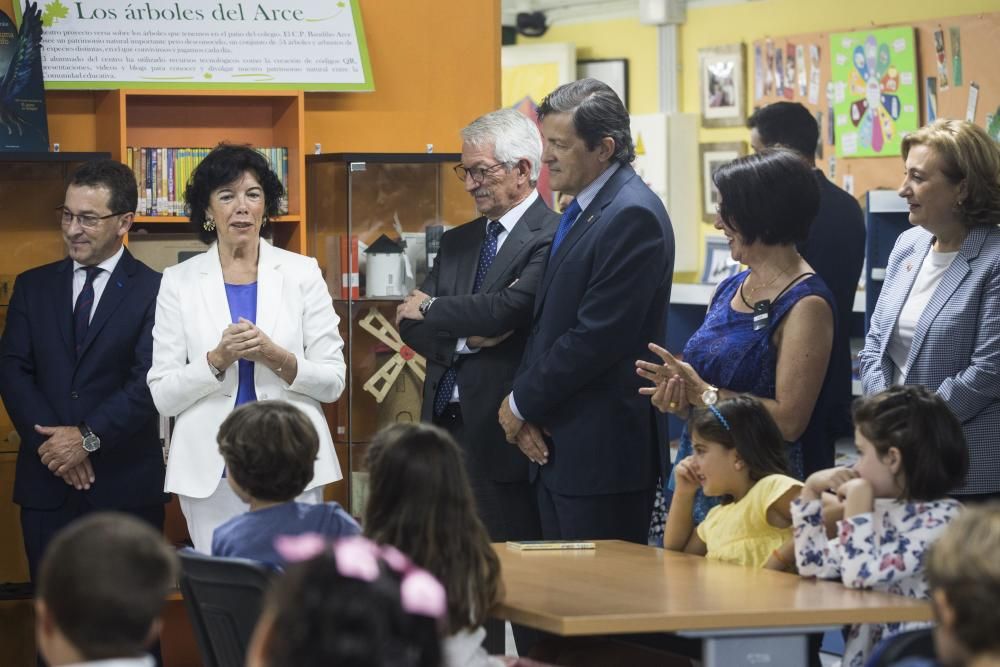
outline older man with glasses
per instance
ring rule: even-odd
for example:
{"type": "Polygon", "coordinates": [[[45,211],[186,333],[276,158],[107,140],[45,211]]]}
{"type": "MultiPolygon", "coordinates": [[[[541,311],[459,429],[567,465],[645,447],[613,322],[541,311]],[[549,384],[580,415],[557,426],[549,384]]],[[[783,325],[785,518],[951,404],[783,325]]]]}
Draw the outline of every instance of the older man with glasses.
{"type": "Polygon", "coordinates": [[[84,163],[70,177],[63,204],[56,209],[68,256],[62,260],[26,271],[15,282],[0,347],[0,395],[20,437],[13,498],[21,507],[21,522],[30,573],[33,581],[45,548],[57,531],[78,517],[95,510],[115,509],[133,514],[162,530],[164,515],[164,466],[159,440],[157,414],[145,381],[152,354],[152,327],[160,275],[132,257],[122,243],[132,224],[137,202],[137,184],[129,167],[108,159],[84,163]]]}
{"type": "Polygon", "coordinates": [[[396,312],[404,341],[427,358],[427,375],[423,392],[422,419],[446,428],[462,445],[479,513],[494,541],[538,538],[541,534],[536,501],[528,480],[528,460],[506,441],[496,417],[496,406],[509,390],[524,349],[534,301],[558,219],[534,189],[541,167],[542,140],[535,124],[514,109],[504,109],[481,116],[462,130],[462,162],[454,168],[482,216],[445,233],[434,265],[421,289],[410,294],[396,312]]]}

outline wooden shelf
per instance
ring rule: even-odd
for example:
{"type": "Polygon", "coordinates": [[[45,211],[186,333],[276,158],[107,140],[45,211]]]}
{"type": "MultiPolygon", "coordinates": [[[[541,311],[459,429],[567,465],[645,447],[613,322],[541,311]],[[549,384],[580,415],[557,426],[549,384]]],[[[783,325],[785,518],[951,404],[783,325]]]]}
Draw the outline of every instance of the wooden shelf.
{"type": "MultiPolygon", "coordinates": [[[[134,217],[134,222],[138,224],[188,224],[189,218],[185,216],[158,216],[138,215],[134,217]]],[[[301,215],[283,215],[269,220],[273,223],[301,223],[302,219],[301,215]]]]}
{"type": "Polygon", "coordinates": [[[111,153],[105,152],[9,152],[0,152],[0,162],[63,163],[70,163],[90,161],[111,158],[111,153]]]}

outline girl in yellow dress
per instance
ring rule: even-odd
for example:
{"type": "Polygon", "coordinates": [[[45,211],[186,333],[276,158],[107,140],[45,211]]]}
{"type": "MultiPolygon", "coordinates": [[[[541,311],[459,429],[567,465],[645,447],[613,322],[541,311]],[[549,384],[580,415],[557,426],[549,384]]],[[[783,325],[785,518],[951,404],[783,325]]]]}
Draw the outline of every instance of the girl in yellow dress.
{"type": "Polygon", "coordinates": [[[765,407],[753,397],[741,395],[694,412],[690,424],[694,453],[676,464],[676,488],[664,532],[664,548],[703,556],[708,558],[753,567],[786,570],[794,563],[790,504],[799,494],[802,483],[788,475],[784,441],[780,431],[765,407]],[[710,510],[703,522],[695,528],[691,511],[696,491],[700,486],[706,496],[721,496],[724,502],[710,510]]]}

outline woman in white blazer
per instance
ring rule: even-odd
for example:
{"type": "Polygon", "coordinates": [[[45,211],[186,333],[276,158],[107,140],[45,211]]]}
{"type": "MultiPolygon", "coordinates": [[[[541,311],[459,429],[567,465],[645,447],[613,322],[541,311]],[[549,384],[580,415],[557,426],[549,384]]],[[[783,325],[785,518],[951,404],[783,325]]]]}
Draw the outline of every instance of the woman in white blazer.
{"type": "Polygon", "coordinates": [[[323,485],[343,478],[320,403],[337,401],[346,383],[339,320],[315,259],[278,249],[259,236],[268,217],[276,215],[283,190],[279,180],[261,155],[249,147],[221,144],[204,159],[192,175],[185,194],[190,219],[206,241],[214,240],[208,251],[165,270],[157,300],[153,360],[147,381],[159,413],[176,418],[167,464],[165,491],[177,494],[196,550],[210,552],[213,529],[249,508],[230,489],[215,438],[219,427],[234,406],[254,400],[283,399],[300,408],[312,421],[321,438],[313,478],[299,501],[321,502],[323,485]]]}
{"type": "Polygon", "coordinates": [[[876,393],[894,384],[922,385],[938,393],[961,422],[969,449],[970,461],[965,483],[953,493],[965,501],[1000,495],[1000,227],[1000,147],[979,127],[964,121],[940,120],[904,137],[903,150],[906,172],[899,194],[908,202],[912,229],[900,235],[888,261],[885,279],[859,359],[864,393],[876,393]]]}

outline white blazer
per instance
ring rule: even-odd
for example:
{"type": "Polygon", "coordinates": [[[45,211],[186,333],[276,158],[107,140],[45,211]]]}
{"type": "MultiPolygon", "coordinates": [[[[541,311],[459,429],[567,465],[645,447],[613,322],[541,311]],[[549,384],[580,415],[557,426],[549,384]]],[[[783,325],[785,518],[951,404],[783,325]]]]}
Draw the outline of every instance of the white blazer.
{"type": "MultiPolygon", "coordinates": [[[[231,317],[216,243],[207,252],[165,269],[157,299],[152,366],[146,378],[155,404],[161,415],[176,417],[167,464],[165,491],[196,498],[207,498],[216,489],[225,466],[216,441],[218,428],[234,407],[239,380],[235,362],[219,381],[207,363],[206,353],[217,345],[231,317]]],[[[291,386],[263,364],[255,364],[254,381],[258,400],[282,399],[298,406],[311,420],[320,436],[320,447],[309,489],[342,479],[330,431],[320,404],[336,401],[344,390],[346,368],[342,352],[343,342],[338,329],[339,320],[315,259],[279,249],[260,239],[256,325],[276,343],[297,356],[298,372],[291,386]]]]}

